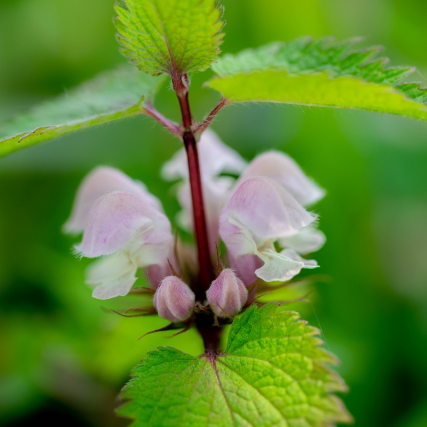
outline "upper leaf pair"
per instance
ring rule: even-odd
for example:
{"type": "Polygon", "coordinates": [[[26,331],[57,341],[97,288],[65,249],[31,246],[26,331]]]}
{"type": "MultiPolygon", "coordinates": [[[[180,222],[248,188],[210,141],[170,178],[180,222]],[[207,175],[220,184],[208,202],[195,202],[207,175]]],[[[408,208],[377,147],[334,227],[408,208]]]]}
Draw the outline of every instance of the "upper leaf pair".
{"type": "MultiPolygon", "coordinates": [[[[415,70],[409,67],[385,67],[386,59],[376,57],[379,47],[354,50],[355,38],[340,43],[329,39],[313,40],[305,38],[286,43],[274,43],[257,49],[244,51],[236,55],[226,55],[217,60],[222,37],[222,9],[215,0],[123,0],[116,6],[118,37],[124,54],[143,72],[154,75],[169,74],[175,87],[183,82],[184,75],[190,72],[201,71],[211,66],[218,76],[207,82],[207,86],[220,91],[226,100],[215,111],[233,102],[269,102],[359,109],[405,116],[427,121],[427,89],[416,83],[399,83],[415,70]]],[[[59,99],[46,103],[30,112],[0,126],[0,157],[21,149],[76,130],[137,114],[146,113],[158,119],[160,115],[149,104],[163,78],[140,74],[130,69],[123,68],[102,76],[59,99]]],[[[171,124],[168,129],[179,136],[179,126],[171,124]]]]}

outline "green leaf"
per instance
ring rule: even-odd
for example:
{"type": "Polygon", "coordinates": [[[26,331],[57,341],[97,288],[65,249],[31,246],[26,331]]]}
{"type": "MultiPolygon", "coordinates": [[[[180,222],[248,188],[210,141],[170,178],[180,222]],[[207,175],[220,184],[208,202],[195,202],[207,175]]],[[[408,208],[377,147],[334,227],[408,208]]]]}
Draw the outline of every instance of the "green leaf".
{"type": "Polygon", "coordinates": [[[317,337],[318,331],[300,320],[298,313],[286,311],[275,305],[267,305],[261,308],[253,306],[235,319],[230,332],[225,352],[215,358],[208,355],[194,357],[169,347],[162,347],[157,351],[150,352],[147,359],[133,370],[133,378],[124,389],[121,397],[131,400],[119,409],[119,415],[134,419],[132,426],[191,427],[265,426],[312,427],[331,426],[338,422],[352,422],[341,401],[332,393],[346,390],[344,383],[324,364],[337,364],[336,359],[318,346],[322,343],[317,337]]]}
{"type": "Polygon", "coordinates": [[[6,122],[0,123],[0,157],[30,146],[35,145],[71,132],[142,113],[144,99],[149,100],[153,97],[159,86],[163,81],[164,77],[154,77],[143,74],[133,67],[126,65],[112,71],[103,73],[73,90],[38,106],[31,111],[6,122]]]}
{"type": "Polygon", "coordinates": [[[399,83],[415,70],[410,67],[386,67],[387,59],[376,57],[381,48],[377,47],[354,50],[355,39],[338,42],[328,39],[314,40],[303,38],[287,43],[275,43],[256,49],[244,51],[236,55],[226,55],[211,67],[220,76],[209,81],[208,86],[219,91],[230,102],[273,102],[304,105],[360,109],[411,117],[416,119],[427,120],[427,90],[418,83],[399,83]]]}
{"type": "Polygon", "coordinates": [[[164,73],[174,76],[181,76],[186,73],[194,71],[201,71],[210,67],[220,51],[219,46],[222,41],[223,35],[221,31],[223,27],[222,18],[222,7],[218,7],[217,0],[122,0],[120,4],[116,5],[118,38],[122,46],[121,52],[143,72],[153,75],[164,73]]]}

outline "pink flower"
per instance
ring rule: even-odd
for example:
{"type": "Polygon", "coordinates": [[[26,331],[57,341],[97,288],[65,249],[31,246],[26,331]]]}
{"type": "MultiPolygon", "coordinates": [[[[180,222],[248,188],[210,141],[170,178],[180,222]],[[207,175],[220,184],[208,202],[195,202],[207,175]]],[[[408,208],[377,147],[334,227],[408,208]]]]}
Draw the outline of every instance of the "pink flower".
{"type": "Polygon", "coordinates": [[[160,202],[146,190],[142,184],[132,180],[119,171],[112,168],[104,167],[95,170],[84,180],[78,191],[72,214],[65,226],[66,230],[74,232],[84,231],[82,242],[76,246],[76,252],[85,257],[92,258],[107,256],[91,265],[88,270],[87,282],[95,287],[92,295],[100,300],[128,294],[136,279],[137,268],[154,266],[168,272],[167,260],[170,255],[173,243],[170,222],[162,211],[160,202]]]}
{"type": "MultiPolygon", "coordinates": [[[[206,215],[210,246],[213,250],[218,239],[218,223],[220,212],[227,200],[229,196],[235,180],[230,177],[218,176],[222,173],[239,174],[246,168],[246,163],[239,154],[224,144],[213,131],[207,130],[202,135],[198,147],[206,215]]],[[[162,170],[162,175],[165,180],[176,180],[181,179],[182,181],[178,186],[178,199],[183,209],[178,215],[177,221],[183,229],[191,231],[193,227],[192,204],[187,162],[185,149],[183,148],[176,153],[164,166],[162,170]]]]}
{"type": "Polygon", "coordinates": [[[173,276],[169,276],[163,279],[154,296],[153,303],[160,317],[170,320],[172,322],[177,322],[184,321],[189,318],[192,312],[195,301],[195,296],[194,294],[187,284],[177,277],[173,276]]]}
{"type": "Polygon", "coordinates": [[[315,217],[302,207],[316,202],[324,196],[324,191],[308,177],[290,157],[280,152],[270,151],[257,156],[249,165],[240,177],[229,201],[222,211],[220,219],[220,234],[228,249],[230,266],[235,269],[246,285],[251,285],[258,277],[268,282],[290,280],[304,268],[316,268],[318,263],[304,259],[298,254],[305,254],[317,250],[324,244],[325,235],[315,227],[315,217]],[[284,249],[276,252],[275,241],[284,249]]]}
{"type": "MultiPolygon", "coordinates": [[[[316,216],[303,208],[323,198],[324,191],[305,175],[292,159],[280,152],[268,152],[257,157],[246,167],[245,161],[235,152],[223,144],[213,132],[208,131],[203,134],[199,145],[201,172],[209,237],[212,251],[220,235],[226,247],[229,265],[212,283],[206,295],[212,311],[220,317],[236,315],[248,300],[247,288],[259,278],[267,282],[290,280],[304,268],[317,268],[317,262],[300,256],[319,249],[325,241],[323,233],[316,229],[316,216]],[[237,182],[231,177],[219,176],[224,172],[236,174],[243,172],[237,182]]],[[[88,267],[87,283],[94,286],[93,297],[103,299],[127,295],[136,281],[136,273],[139,268],[146,268],[148,278],[156,290],[154,304],[160,316],[176,322],[185,320],[191,315],[196,296],[183,281],[172,275],[168,260],[172,262],[185,279],[192,282],[197,275],[197,269],[195,248],[178,240],[174,250],[170,222],[163,212],[160,201],[148,192],[142,183],[134,181],[118,170],[101,166],[88,175],[79,188],[71,215],[64,227],[66,231],[73,233],[83,232],[82,242],[75,247],[78,254],[90,258],[103,257],[88,267]]],[[[192,229],[192,205],[185,150],[181,149],[164,167],[162,172],[165,179],[181,179],[178,189],[178,197],[183,209],[177,218],[183,227],[192,229]]]]}
{"type": "MultiPolygon", "coordinates": [[[[267,177],[255,177],[246,179],[236,189],[221,213],[220,220],[220,235],[226,246],[230,257],[230,262],[238,271],[239,276],[244,276],[250,277],[253,273],[258,277],[268,282],[288,280],[300,272],[302,268],[313,268],[313,264],[302,259],[295,259],[285,252],[277,252],[273,243],[281,238],[286,238],[298,234],[300,230],[315,221],[316,217],[305,210],[287,190],[284,186],[275,180],[267,177]],[[251,256],[256,256],[263,262],[262,266],[253,270],[257,265],[256,260],[251,256]]],[[[251,284],[245,281],[246,285],[251,284]]]]}
{"type": "Polygon", "coordinates": [[[306,176],[295,161],[291,158],[283,153],[275,151],[270,151],[259,155],[251,162],[238,181],[238,185],[250,177],[263,176],[271,178],[283,185],[294,198],[303,206],[307,206],[315,203],[324,197],[325,191],[318,186],[313,180],[306,176]]]}

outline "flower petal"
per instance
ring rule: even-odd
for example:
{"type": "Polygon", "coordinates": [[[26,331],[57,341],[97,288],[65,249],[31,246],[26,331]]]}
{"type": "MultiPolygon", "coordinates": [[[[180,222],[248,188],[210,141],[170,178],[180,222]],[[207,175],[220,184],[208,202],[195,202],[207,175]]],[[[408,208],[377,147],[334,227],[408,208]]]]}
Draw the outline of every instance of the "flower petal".
{"type": "Polygon", "coordinates": [[[258,254],[264,263],[262,267],[256,270],[255,273],[258,277],[267,282],[280,281],[285,281],[289,280],[299,273],[304,266],[304,262],[294,260],[281,253],[278,253],[272,250],[268,250],[258,254]]]}
{"type": "Polygon", "coordinates": [[[323,232],[315,228],[315,226],[309,225],[309,226],[302,228],[298,234],[291,236],[279,239],[279,244],[284,248],[290,248],[294,249],[301,254],[306,254],[317,251],[325,244],[326,238],[323,232]]]}
{"type": "MultiPolygon", "coordinates": [[[[198,145],[198,149],[202,176],[208,178],[215,177],[223,172],[238,174],[244,170],[246,163],[238,153],[224,144],[214,132],[210,130],[206,130],[202,135],[198,145]]],[[[188,170],[187,159],[185,149],[180,149],[172,158],[170,161],[165,164],[162,170],[162,175],[165,180],[175,180],[181,178],[188,178],[188,170]]]]}
{"type": "Polygon", "coordinates": [[[258,278],[254,272],[264,264],[259,257],[255,255],[243,255],[236,258],[229,255],[228,259],[230,267],[235,271],[237,276],[243,281],[246,287],[251,286],[258,278]]]}
{"type": "Polygon", "coordinates": [[[88,215],[91,208],[98,198],[109,192],[120,191],[128,193],[140,198],[159,210],[162,210],[161,205],[157,198],[150,194],[142,183],[133,180],[119,170],[109,167],[98,167],[89,174],[82,182],[78,190],[70,217],[64,226],[64,231],[71,233],[81,233],[86,225],[88,215]]]}
{"type": "Polygon", "coordinates": [[[283,153],[275,151],[270,151],[257,156],[249,165],[238,181],[238,184],[251,177],[258,176],[266,176],[274,179],[284,185],[287,190],[294,196],[296,200],[304,206],[311,205],[324,197],[325,191],[318,186],[313,180],[307,177],[295,161],[291,158],[283,153]]]}
{"type": "Polygon", "coordinates": [[[96,287],[91,295],[95,298],[103,300],[119,296],[123,296],[127,295],[137,279],[135,275],[137,270],[137,266],[130,257],[128,253],[122,252],[96,261],[87,268],[87,283],[96,287]]]}
{"type": "Polygon", "coordinates": [[[283,256],[298,262],[302,262],[304,264],[303,268],[311,269],[318,268],[319,266],[316,260],[307,260],[303,258],[293,249],[286,249],[282,251],[279,253],[283,256]]]}
{"type": "Polygon", "coordinates": [[[280,238],[295,235],[302,228],[314,221],[316,217],[305,210],[282,185],[267,177],[255,177],[247,180],[240,184],[222,211],[220,218],[220,234],[229,251],[235,257],[246,254],[256,254],[256,248],[261,246],[270,240],[274,241],[280,238]]]}
{"type": "Polygon", "coordinates": [[[155,250],[155,244],[163,244],[168,241],[172,241],[170,223],[165,215],[139,198],[122,192],[109,193],[98,199],[90,211],[82,242],[76,249],[84,256],[91,258],[111,254],[120,250],[124,249],[132,243],[133,251],[139,250],[145,245],[151,244],[155,250]]]}

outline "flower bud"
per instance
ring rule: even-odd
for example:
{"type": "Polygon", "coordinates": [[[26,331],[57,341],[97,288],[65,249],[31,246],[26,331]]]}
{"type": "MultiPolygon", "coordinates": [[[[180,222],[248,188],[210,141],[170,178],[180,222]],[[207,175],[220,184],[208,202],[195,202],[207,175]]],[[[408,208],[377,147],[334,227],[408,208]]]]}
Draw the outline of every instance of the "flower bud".
{"type": "Polygon", "coordinates": [[[217,279],[213,281],[206,295],[210,305],[215,314],[220,317],[224,317],[233,316],[240,312],[240,311],[247,300],[248,294],[247,290],[243,283],[235,274],[232,269],[224,269],[220,274],[217,279]]]}
{"type": "Polygon", "coordinates": [[[186,283],[177,277],[173,276],[168,276],[162,280],[154,296],[153,303],[160,317],[170,320],[172,322],[178,322],[186,320],[191,315],[195,301],[195,295],[186,283]]]}

